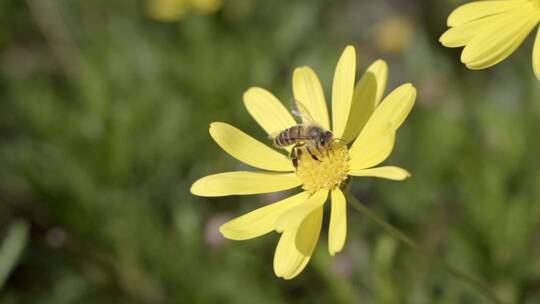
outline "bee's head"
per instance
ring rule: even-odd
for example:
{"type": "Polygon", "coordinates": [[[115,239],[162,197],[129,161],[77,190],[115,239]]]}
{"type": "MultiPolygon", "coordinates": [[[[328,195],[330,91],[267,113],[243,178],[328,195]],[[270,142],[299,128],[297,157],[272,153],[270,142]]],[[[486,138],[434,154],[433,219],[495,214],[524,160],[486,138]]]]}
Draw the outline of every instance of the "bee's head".
{"type": "Polygon", "coordinates": [[[333,136],[332,132],[328,131],[324,131],[320,136],[319,144],[324,147],[326,146],[332,141],[333,137],[333,136]]]}

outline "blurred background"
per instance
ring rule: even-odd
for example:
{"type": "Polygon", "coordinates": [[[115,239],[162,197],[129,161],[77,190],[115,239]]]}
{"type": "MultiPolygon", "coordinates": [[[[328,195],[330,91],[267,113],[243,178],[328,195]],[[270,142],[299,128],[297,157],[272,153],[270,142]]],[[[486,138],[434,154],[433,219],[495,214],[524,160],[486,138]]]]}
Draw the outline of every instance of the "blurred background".
{"type": "Polygon", "coordinates": [[[274,277],[272,260],[278,233],[241,243],[222,239],[217,228],[227,220],[275,200],[275,195],[216,198],[195,197],[188,192],[192,181],[207,174],[247,168],[221,150],[208,136],[208,123],[216,121],[230,122],[263,141],[267,137],[242,106],[242,93],[251,86],[264,86],[286,103],[291,97],[291,77],[294,67],[307,64],[316,70],[329,96],[333,69],[345,45],[352,44],[357,48],[359,74],[378,57],[390,63],[389,90],[409,81],[420,91],[415,108],[399,132],[394,152],[386,164],[398,164],[414,174],[405,183],[358,177],[351,187],[356,196],[374,211],[451,264],[483,280],[507,303],[540,303],[540,86],[531,68],[532,37],[509,59],[491,69],[469,72],[459,61],[460,49],[445,49],[437,42],[450,12],[465,1],[450,0],[416,1],[305,0],[293,1],[227,0],[70,1],[66,0],[1,0],[0,11],[0,303],[488,303],[481,293],[393,238],[369,219],[350,209],[345,251],[333,258],[328,256],[326,227],[310,264],[299,277],[289,282],[274,277]]]}

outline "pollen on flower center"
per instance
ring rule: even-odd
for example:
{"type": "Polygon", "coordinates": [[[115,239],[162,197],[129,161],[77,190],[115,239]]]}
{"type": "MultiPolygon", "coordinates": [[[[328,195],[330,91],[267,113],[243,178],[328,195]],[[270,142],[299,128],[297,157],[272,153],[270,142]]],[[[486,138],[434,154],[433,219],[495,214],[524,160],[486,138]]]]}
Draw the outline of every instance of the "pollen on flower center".
{"type": "Polygon", "coordinates": [[[338,144],[334,144],[330,148],[315,154],[318,160],[313,159],[311,155],[304,150],[298,160],[298,166],[296,172],[297,176],[304,182],[302,188],[309,193],[314,193],[320,190],[325,189],[330,190],[340,186],[347,178],[347,174],[349,167],[349,155],[346,145],[338,144]]]}

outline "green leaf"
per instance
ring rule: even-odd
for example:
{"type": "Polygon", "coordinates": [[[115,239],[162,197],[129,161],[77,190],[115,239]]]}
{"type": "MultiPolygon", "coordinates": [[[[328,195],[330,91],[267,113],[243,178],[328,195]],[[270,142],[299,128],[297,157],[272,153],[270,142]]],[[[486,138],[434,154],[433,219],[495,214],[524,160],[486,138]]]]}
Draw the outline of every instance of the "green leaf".
{"type": "Polygon", "coordinates": [[[27,244],[28,232],[29,228],[27,222],[23,220],[15,220],[9,227],[5,239],[4,239],[0,248],[0,290],[2,290],[3,286],[10,274],[17,264],[27,244]]]}

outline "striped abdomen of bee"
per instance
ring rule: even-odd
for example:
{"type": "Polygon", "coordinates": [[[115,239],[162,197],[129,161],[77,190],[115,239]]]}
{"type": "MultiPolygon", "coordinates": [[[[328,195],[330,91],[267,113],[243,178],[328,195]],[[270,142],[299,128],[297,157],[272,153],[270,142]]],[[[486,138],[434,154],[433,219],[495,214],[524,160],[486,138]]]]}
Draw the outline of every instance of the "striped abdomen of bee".
{"type": "Polygon", "coordinates": [[[292,145],[297,143],[306,139],[304,135],[304,131],[305,126],[299,124],[282,131],[273,139],[273,144],[278,147],[284,147],[292,145]]]}

